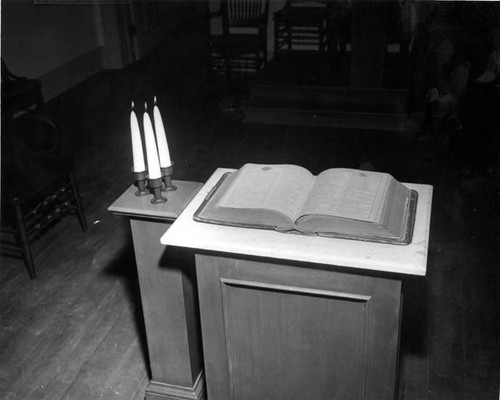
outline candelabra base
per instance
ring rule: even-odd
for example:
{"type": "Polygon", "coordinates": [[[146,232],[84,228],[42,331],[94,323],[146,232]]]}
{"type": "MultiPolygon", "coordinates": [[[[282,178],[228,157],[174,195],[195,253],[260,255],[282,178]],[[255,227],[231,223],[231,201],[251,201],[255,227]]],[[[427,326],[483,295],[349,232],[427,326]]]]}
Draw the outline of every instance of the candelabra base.
{"type": "Polygon", "coordinates": [[[153,204],[161,204],[167,202],[167,198],[166,198],[161,195],[162,189],[162,181],[161,177],[156,179],[149,179],[149,185],[152,190],[154,196],[151,200],[152,205],[153,204]]]}
{"type": "Polygon", "coordinates": [[[164,197],[160,195],[161,196],[156,196],[151,199],[151,203],[154,204],[162,204],[167,202],[168,201],[167,198],[164,197]]]}

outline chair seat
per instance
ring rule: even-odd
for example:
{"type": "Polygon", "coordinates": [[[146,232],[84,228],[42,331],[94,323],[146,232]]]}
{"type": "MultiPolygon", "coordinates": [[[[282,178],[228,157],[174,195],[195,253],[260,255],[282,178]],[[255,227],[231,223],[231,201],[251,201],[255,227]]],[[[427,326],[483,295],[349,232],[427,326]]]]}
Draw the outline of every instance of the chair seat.
{"type": "Polygon", "coordinates": [[[225,45],[229,46],[230,50],[232,54],[243,54],[249,52],[255,52],[261,49],[262,45],[263,38],[255,35],[242,33],[234,34],[232,33],[230,36],[226,37],[223,35],[219,35],[213,36],[211,42],[214,47],[219,49],[223,49],[225,45]]]}
{"type": "Polygon", "coordinates": [[[32,166],[34,167],[29,174],[19,175],[11,184],[9,190],[12,198],[27,197],[37,194],[43,194],[43,192],[50,192],[60,179],[68,174],[73,169],[73,164],[70,158],[64,155],[56,155],[58,156],[43,157],[33,160],[32,166]]]}
{"type": "Polygon", "coordinates": [[[327,20],[328,12],[326,7],[286,7],[280,10],[279,10],[274,13],[274,18],[276,22],[281,23],[286,23],[303,26],[305,25],[323,23],[327,20]]]}

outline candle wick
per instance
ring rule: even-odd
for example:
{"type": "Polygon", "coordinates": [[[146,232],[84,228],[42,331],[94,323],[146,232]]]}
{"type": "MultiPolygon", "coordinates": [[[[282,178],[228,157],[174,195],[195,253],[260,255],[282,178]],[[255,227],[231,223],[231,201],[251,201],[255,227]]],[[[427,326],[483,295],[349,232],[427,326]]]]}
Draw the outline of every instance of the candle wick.
{"type": "Polygon", "coordinates": [[[132,101],[131,106],[132,109],[136,108],[135,107],[134,101],[132,101]]]}
{"type": "Polygon", "coordinates": [[[145,102],[145,110],[147,110],[147,102],[145,102]]]}
{"type": "Polygon", "coordinates": [[[157,103],[157,99],[155,95],[154,97],[154,103],[156,106],[157,103]]]}

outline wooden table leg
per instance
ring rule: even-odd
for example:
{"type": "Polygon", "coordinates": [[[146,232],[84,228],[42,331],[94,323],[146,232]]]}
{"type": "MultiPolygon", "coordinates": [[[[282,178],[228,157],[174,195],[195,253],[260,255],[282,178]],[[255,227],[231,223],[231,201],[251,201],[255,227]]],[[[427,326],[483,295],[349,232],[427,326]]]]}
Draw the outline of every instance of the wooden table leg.
{"type": "Polygon", "coordinates": [[[165,220],[151,220],[130,218],[143,308],[152,378],[146,390],[146,400],[154,400],[205,399],[205,381],[204,377],[195,271],[193,255],[172,251],[161,244],[159,239],[172,223],[165,220]]]}

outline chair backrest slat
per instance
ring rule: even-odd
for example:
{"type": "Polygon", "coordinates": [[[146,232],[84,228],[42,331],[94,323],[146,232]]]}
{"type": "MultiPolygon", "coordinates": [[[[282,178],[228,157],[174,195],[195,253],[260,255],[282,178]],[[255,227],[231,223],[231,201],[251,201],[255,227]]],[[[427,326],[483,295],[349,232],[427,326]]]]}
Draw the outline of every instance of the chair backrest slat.
{"type": "Polygon", "coordinates": [[[227,0],[227,6],[228,18],[231,25],[238,25],[237,21],[244,24],[248,24],[252,21],[259,21],[263,19],[267,14],[269,5],[269,0],[227,0]]]}

